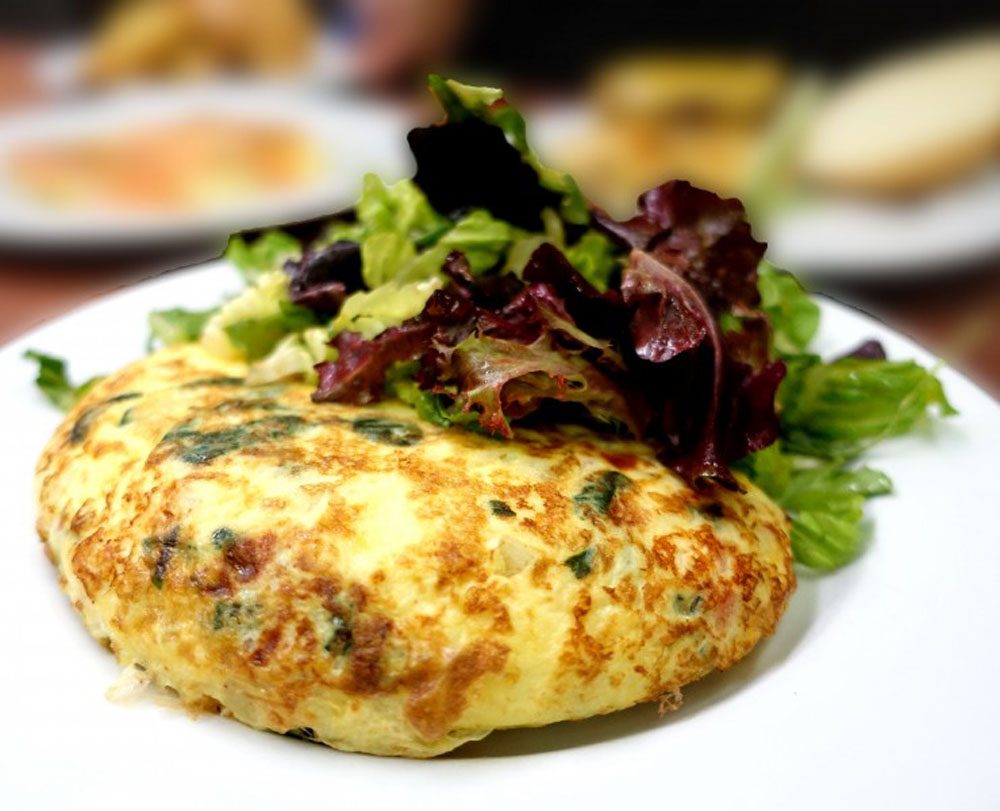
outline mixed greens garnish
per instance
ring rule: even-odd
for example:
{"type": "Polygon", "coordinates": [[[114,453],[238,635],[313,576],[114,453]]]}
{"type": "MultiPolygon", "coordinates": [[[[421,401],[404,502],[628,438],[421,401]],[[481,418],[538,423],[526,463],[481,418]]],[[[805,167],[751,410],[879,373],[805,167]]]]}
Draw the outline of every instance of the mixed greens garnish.
{"type": "MultiPolygon", "coordinates": [[[[195,340],[221,356],[248,361],[250,385],[297,377],[315,383],[314,400],[365,404],[392,397],[407,404],[425,421],[508,438],[517,424],[572,421],[643,440],[655,448],[660,459],[697,488],[740,488],[734,469],[750,477],[789,513],[795,559],[812,567],[833,568],[851,560],[860,546],[863,501],[891,490],[886,475],[854,463],[874,442],[911,430],[933,406],[944,415],[954,413],[934,375],[911,361],[893,362],[872,342],[829,363],[808,351],[819,324],[819,310],[794,278],[763,263],[764,245],[753,238],[741,204],[674,180],[641,195],[636,216],[619,222],[586,201],[570,177],[543,167],[528,145],[524,121],[496,89],[472,87],[433,76],[429,85],[447,114],[444,121],[409,133],[417,168],[414,177],[389,185],[366,175],[361,198],[351,214],[331,219],[317,236],[306,241],[274,229],[250,241],[234,236],[226,254],[249,284],[245,292],[210,311],[165,310],[150,315],[152,341],[161,346],[195,340]]],[[[579,577],[588,563],[584,552],[567,562],[579,577]]],[[[612,498],[618,479],[604,487],[612,498]]]]}
{"type": "Polygon", "coordinates": [[[94,377],[80,384],[74,384],[69,380],[67,366],[64,360],[32,350],[25,352],[25,358],[34,361],[39,365],[35,383],[48,401],[61,410],[68,412],[102,377],[94,377]]]}

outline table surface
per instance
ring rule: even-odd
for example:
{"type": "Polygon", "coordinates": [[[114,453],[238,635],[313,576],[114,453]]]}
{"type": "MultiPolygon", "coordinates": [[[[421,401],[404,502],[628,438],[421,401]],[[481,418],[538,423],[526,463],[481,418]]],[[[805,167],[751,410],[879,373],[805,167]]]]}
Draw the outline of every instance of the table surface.
{"type": "MultiPolygon", "coordinates": [[[[866,280],[813,285],[813,289],[858,308],[918,341],[994,395],[1000,398],[1000,343],[994,335],[1000,323],[1000,256],[975,267],[940,267],[936,273],[922,273],[919,281],[892,274],[891,281],[866,280]]],[[[217,257],[222,246],[219,242],[163,247],[125,254],[101,255],[92,252],[86,256],[14,254],[0,244],[0,345],[36,325],[106,293],[178,267],[217,257]]],[[[32,86],[32,50],[27,44],[0,41],[0,113],[38,96],[39,89],[32,86]]]]}

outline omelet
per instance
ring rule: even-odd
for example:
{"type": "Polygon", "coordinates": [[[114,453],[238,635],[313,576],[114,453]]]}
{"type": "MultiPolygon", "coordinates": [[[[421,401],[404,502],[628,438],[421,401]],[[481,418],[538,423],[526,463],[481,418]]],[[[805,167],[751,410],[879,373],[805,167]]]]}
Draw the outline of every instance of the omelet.
{"type": "Polygon", "coordinates": [[[392,401],[363,406],[313,403],[307,384],[246,386],[246,367],[190,345],[158,351],[99,383],[58,428],[37,465],[38,527],[68,595],[92,634],[110,648],[123,666],[137,666],[193,709],[219,711],[253,727],[302,737],[345,750],[410,757],[432,757],[502,728],[536,726],[612,712],[644,701],[674,702],[681,686],[733,664],[773,631],[795,586],[786,519],[779,508],[743,478],[744,492],[692,490],[640,442],[607,438],[583,428],[520,429],[507,441],[420,421],[413,410],[392,401]]]}

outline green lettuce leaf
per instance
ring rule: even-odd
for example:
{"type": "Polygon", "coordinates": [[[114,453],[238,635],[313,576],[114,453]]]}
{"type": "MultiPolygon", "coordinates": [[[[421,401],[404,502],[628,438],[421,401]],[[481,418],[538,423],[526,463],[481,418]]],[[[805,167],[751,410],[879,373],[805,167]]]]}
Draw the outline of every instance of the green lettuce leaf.
{"type": "Polygon", "coordinates": [[[422,191],[409,179],[404,179],[388,186],[376,175],[369,173],[364,176],[361,197],[356,208],[357,221],[364,227],[366,235],[390,231],[400,234],[415,242],[423,242],[431,235],[439,233],[450,225],[450,221],[433,210],[422,191]]]}
{"type": "Polygon", "coordinates": [[[489,115],[489,108],[504,97],[504,90],[497,88],[468,85],[436,75],[431,75],[428,79],[429,86],[444,110],[449,120],[460,121],[470,117],[483,117],[489,115]]]}
{"type": "Polygon", "coordinates": [[[554,210],[547,208],[542,210],[541,215],[543,226],[543,233],[525,232],[517,229],[513,240],[508,249],[506,261],[503,268],[503,272],[511,272],[520,275],[532,255],[542,244],[547,242],[562,250],[565,245],[565,233],[563,223],[559,216],[554,210]]]}
{"type": "Polygon", "coordinates": [[[911,431],[934,408],[944,415],[955,414],[934,374],[915,363],[847,357],[826,363],[807,350],[819,327],[820,310],[794,277],[763,262],[759,268],[758,281],[762,308],[771,322],[774,349],[786,364],[787,374],[778,391],[781,441],[740,461],[739,466],[787,512],[791,523],[793,555],[798,563],[815,568],[832,569],[844,565],[857,555],[863,540],[864,502],[869,498],[891,492],[891,482],[884,473],[867,467],[852,467],[847,464],[880,440],[911,431]]]}
{"type": "Polygon", "coordinates": [[[271,352],[249,368],[246,378],[247,385],[257,386],[291,378],[300,378],[308,382],[314,383],[318,380],[314,367],[317,363],[331,359],[335,352],[328,346],[329,332],[326,327],[309,327],[301,332],[289,334],[280,339],[271,352]]]}
{"type": "Polygon", "coordinates": [[[33,350],[27,350],[24,355],[26,359],[34,361],[39,365],[35,383],[47,400],[62,411],[69,411],[103,376],[96,376],[79,385],[75,385],[69,380],[65,360],[33,350]]]}
{"type": "Polygon", "coordinates": [[[418,362],[395,363],[386,371],[385,388],[386,396],[398,399],[415,409],[420,418],[441,427],[458,426],[475,431],[479,431],[479,415],[473,411],[463,411],[455,406],[447,404],[445,398],[426,390],[420,389],[416,382],[415,377],[418,367],[418,362]]]}
{"type": "Polygon", "coordinates": [[[433,292],[443,285],[440,277],[406,283],[389,282],[369,291],[359,291],[346,298],[340,311],[331,324],[331,332],[335,335],[344,331],[359,332],[364,338],[370,340],[388,328],[398,325],[420,313],[433,292]]]}
{"type": "Polygon", "coordinates": [[[471,212],[456,222],[454,226],[441,237],[437,245],[448,249],[445,254],[451,250],[461,251],[466,257],[473,275],[478,275],[496,265],[508,249],[518,233],[518,229],[494,217],[484,210],[480,209],[471,212]]]}
{"type": "Polygon", "coordinates": [[[823,365],[816,356],[797,356],[788,363],[788,373],[778,392],[778,399],[781,409],[782,435],[788,450],[806,455],[844,459],[856,456],[882,439],[907,433],[934,407],[943,417],[957,413],[946,398],[941,384],[934,374],[912,361],[884,361],[847,357],[823,365]]]}
{"type": "Polygon", "coordinates": [[[621,266],[620,252],[608,237],[594,230],[587,230],[575,244],[568,247],[565,252],[566,257],[578,272],[600,292],[605,292],[609,287],[613,274],[621,266]]]}
{"type": "Polygon", "coordinates": [[[278,312],[258,318],[241,319],[225,325],[224,330],[232,345],[249,361],[259,360],[269,354],[283,337],[315,325],[315,316],[311,311],[283,301],[279,303],[278,312]]]}
{"type": "Polygon", "coordinates": [[[451,250],[459,250],[465,254],[474,273],[481,273],[491,268],[499,262],[519,232],[512,226],[493,217],[483,209],[470,212],[454,223],[432,211],[420,189],[408,179],[387,188],[372,174],[366,177],[365,192],[358,207],[358,223],[361,227],[362,278],[370,291],[392,281],[405,283],[427,279],[439,275],[444,259],[451,250]]]}
{"type": "Polygon", "coordinates": [[[356,222],[336,220],[327,227],[316,245],[324,245],[343,240],[364,244],[371,237],[389,233],[394,234],[412,245],[414,251],[434,244],[452,225],[451,221],[433,210],[422,191],[408,178],[387,186],[376,174],[368,173],[363,178],[361,196],[355,208],[356,222]]]}
{"type": "Polygon", "coordinates": [[[280,230],[273,229],[264,232],[251,243],[247,243],[243,236],[238,234],[231,236],[225,252],[225,258],[233,264],[240,272],[247,284],[253,284],[263,274],[282,269],[287,260],[299,257],[302,252],[302,246],[299,240],[280,230]]]}
{"type": "Polygon", "coordinates": [[[512,239],[507,249],[507,258],[502,270],[520,275],[531,256],[542,244],[549,243],[561,250],[577,271],[602,293],[607,290],[616,271],[620,269],[623,259],[621,250],[605,235],[593,229],[586,230],[575,244],[567,246],[563,223],[558,214],[550,209],[544,209],[541,213],[544,231],[540,233],[522,231],[516,228],[512,229],[512,239]]]}
{"type": "Polygon", "coordinates": [[[387,186],[374,173],[364,176],[362,195],[356,208],[357,223],[333,223],[324,235],[323,244],[345,239],[361,244],[363,281],[370,290],[392,281],[406,282],[429,278],[439,273],[444,259],[450,249],[434,245],[452,228],[452,221],[434,212],[421,190],[408,178],[387,186]]]}
{"type": "Polygon", "coordinates": [[[227,302],[209,317],[202,330],[201,343],[205,348],[221,357],[255,361],[267,356],[284,336],[315,325],[317,317],[311,311],[295,305],[290,301],[287,275],[281,270],[263,274],[241,294],[227,302]]]}
{"type": "Polygon", "coordinates": [[[348,241],[361,244],[367,233],[367,229],[365,225],[359,222],[349,222],[342,220],[334,220],[326,227],[321,236],[317,239],[314,247],[319,248],[340,241],[348,241]]]}
{"type": "Polygon", "coordinates": [[[362,277],[366,286],[370,289],[375,289],[391,281],[414,261],[417,255],[413,242],[402,234],[392,231],[387,231],[373,234],[365,239],[361,246],[362,268],[362,277]]]}
{"type": "Polygon", "coordinates": [[[867,467],[850,468],[838,463],[817,463],[813,460],[785,453],[779,444],[775,444],[743,460],[739,465],[787,514],[790,520],[792,549],[795,560],[804,565],[821,569],[834,569],[847,563],[857,555],[864,537],[863,530],[864,503],[868,498],[890,493],[892,489],[891,481],[884,473],[867,467]]]}
{"type": "Polygon", "coordinates": [[[208,320],[217,312],[219,308],[197,311],[178,308],[151,312],[148,317],[148,321],[150,333],[150,344],[157,343],[163,346],[171,346],[195,341],[199,339],[208,320]]]}
{"type": "Polygon", "coordinates": [[[361,247],[362,265],[362,277],[366,286],[373,291],[389,283],[401,284],[429,279],[441,276],[441,268],[450,249],[439,245],[417,254],[412,242],[398,234],[387,232],[374,235],[365,240],[361,247]]]}
{"type": "Polygon", "coordinates": [[[765,261],[758,267],[758,288],[761,299],[761,309],[767,314],[772,326],[774,348],[781,356],[805,352],[816,333],[820,322],[820,310],[794,276],[786,272],[778,270],[765,261]]]}

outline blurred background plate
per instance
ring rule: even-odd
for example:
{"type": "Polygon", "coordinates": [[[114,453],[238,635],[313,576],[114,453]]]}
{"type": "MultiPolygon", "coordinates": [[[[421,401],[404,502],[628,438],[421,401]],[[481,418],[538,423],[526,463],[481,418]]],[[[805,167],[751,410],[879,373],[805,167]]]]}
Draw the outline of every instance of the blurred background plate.
{"type": "Polygon", "coordinates": [[[998,254],[1000,242],[1000,32],[993,30],[890,54],[841,77],[792,65],[776,56],[753,52],[663,51],[615,60],[595,72],[585,92],[569,105],[534,115],[532,134],[547,161],[574,174],[587,195],[620,216],[628,216],[639,193],[674,177],[743,201],[757,233],[770,243],[773,260],[804,276],[898,278],[947,270],[998,254]]]}
{"type": "MultiPolygon", "coordinates": [[[[222,236],[233,231],[306,219],[351,205],[357,197],[364,172],[372,171],[388,179],[401,177],[409,168],[404,139],[408,120],[400,110],[373,102],[320,94],[278,83],[218,82],[213,84],[136,87],[50,109],[36,109],[0,121],[0,241],[21,246],[120,245],[222,236]],[[103,173],[114,160],[107,153],[127,153],[122,161],[134,160],[137,148],[149,143],[192,172],[195,191],[190,195],[174,192],[171,199],[156,200],[156,182],[176,180],[163,171],[164,155],[145,155],[160,174],[126,170],[130,180],[148,185],[139,190],[140,204],[119,197],[111,201],[97,193],[78,192],[80,173],[90,176],[93,163],[103,173]],[[39,180],[26,181],[22,172],[25,155],[42,148],[75,155],[102,151],[102,158],[89,160],[85,171],[76,166],[55,197],[38,193],[39,180]],[[259,160],[273,163],[268,144],[283,139],[282,149],[303,152],[291,159],[302,164],[280,183],[254,185],[248,181],[248,139],[260,139],[259,160]],[[224,187],[230,179],[216,164],[226,160],[229,149],[241,153],[235,186],[205,190],[204,175],[219,174],[216,185],[224,187]],[[221,129],[201,160],[213,160],[213,165],[184,164],[184,151],[196,151],[210,129],[221,129]],[[172,136],[192,140],[191,146],[167,143],[172,136]],[[201,128],[197,134],[182,131],[193,124],[201,128]],[[141,141],[130,146],[126,142],[133,136],[141,141]]],[[[46,177],[61,162],[43,154],[46,177]]]]}
{"type": "Polygon", "coordinates": [[[1000,252],[1000,169],[988,175],[927,200],[893,205],[853,200],[819,200],[779,214],[766,230],[770,259],[780,266],[794,268],[801,275],[810,278],[859,275],[886,277],[941,272],[1000,252]]]}
{"type": "MultiPolygon", "coordinates": [[[[93,44],[89,38],[64,38],[46,44],[39,49],[31,68],[32,78],[37,84],[41,92],[51,96],[65,96],[87,89],[87,75],[88,57],[93,44]]],[[[304,47],[305,55],[299,68],[280,77],[289,84],[299,83],[342,86],[351,81],[353,72],[348,55],[334,36],[320,34],[304,47]]],[[[122,83],[127,84],[129,80],[135,81],[135,76],[122,78],[122,83]]]]}

